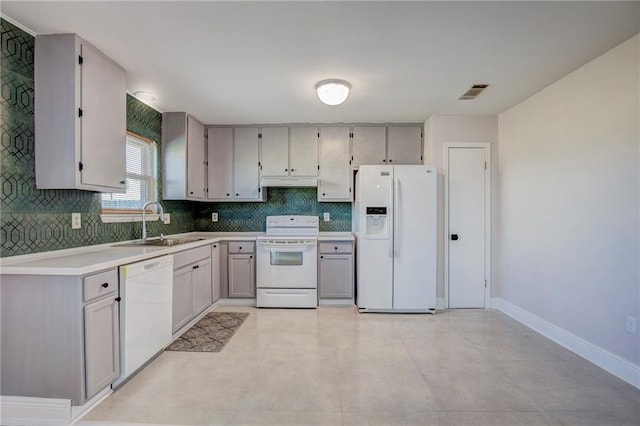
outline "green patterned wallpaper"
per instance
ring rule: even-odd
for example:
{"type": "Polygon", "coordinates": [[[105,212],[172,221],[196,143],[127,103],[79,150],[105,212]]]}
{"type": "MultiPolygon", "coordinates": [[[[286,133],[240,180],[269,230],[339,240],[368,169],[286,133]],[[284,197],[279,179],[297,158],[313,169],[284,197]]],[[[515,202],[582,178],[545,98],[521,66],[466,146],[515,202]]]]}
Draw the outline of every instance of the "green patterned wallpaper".
{"type": "MultiPolygon", "coordinates": [[[[40,190],[35,187],[34,130],[34,38],[5,20],[0,19],[1,66],[0,79],[0,257],[134,239],[141,236],[141,223],[102,223],[99,216],[101,206],[99,193],[75,190],[40,190]],[[71,230],[71,212],[82,212],[82,229],[71,230]]],[[[149,235],[168,234],[193,231],[264,231],[266,216],[277,214],[300,214],[321,216],[325,211],[331,214],[331,222],[320,222],[321,231],[349,231],[351,227],[351,203],[317,203],[315,188],[269,188],[267,203],[195,203],[176,201],[162,201],[165,211],[171,213],[171,225],[154,222],[149,223],[149,235]],[[219,223],[211,222],[211,212],[219,212],[219,223]]],[[[161,156],[161,132],[162,114],[127,94],[127,129],[158,142],[161,156]]]]}
{"type": "MultiPolygon", "coordinates": [[[[34,82],[33,78],[34,50],[34,38],[5,20],[0,19],[1,66],[0,75],[0,184],[1,188],[0,207],[0,257],[140,238],[141,223],[123,223],[103,224],[100,219],[100,193],[72,190],[38,190],[35,186],[34,129],[34,82]],[[71,212],[82,212],[82,229],[71,230],[71,212]]],[[[161,138],[161,113],[127,95],[127,126],[129,130],[159,142],[161,138]]],[[[185,202],[167,202],[166,211],[171,212],[171,225],[151,223],[149,233],[154,235],[160,232],[169,233],[193,231],[193,223],[190,204],[185,202]]]]}
{"type": "Polygon", "coordinates": [[[261,203],[216,203],[212,204],[198,203],[193,205],[194,228],[201,231],[264,231],[266,215],[315,215],[321,217],[320,224],[320,231],[351,231],[351,203],[317,203],[317,188],[267,188],[267,202],[261,203]],[[324,222],[321,215],[326,212],[330,213],[330,222],[324,222]],[[217,212],[219,221],[215,222],[210,221],[212,212],[217,212]]]}

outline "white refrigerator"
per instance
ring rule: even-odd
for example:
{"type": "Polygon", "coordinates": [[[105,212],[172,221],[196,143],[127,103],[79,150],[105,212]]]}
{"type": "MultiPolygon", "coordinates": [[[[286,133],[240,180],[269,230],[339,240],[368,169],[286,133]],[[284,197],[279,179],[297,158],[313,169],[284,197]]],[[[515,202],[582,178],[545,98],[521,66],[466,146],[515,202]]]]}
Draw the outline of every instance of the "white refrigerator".
{"type": "Polygon", "coordinates": [[[357,305],[361,312],[417,312],[434,313],[436,308],[437,182],[436,170],[433,166],[413,165],[390,166],[362,165],[356,175],[356,187],[353,224],[357,239],[357,305]]]}

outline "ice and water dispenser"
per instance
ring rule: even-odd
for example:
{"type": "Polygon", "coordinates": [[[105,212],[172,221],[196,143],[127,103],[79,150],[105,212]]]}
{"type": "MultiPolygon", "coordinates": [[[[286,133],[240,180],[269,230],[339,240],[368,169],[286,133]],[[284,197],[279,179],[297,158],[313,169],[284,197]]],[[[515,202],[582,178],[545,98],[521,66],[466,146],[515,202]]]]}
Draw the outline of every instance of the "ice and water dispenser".
{"type": "Polygon", "coordinates": [[[389,218],[387,214],[388,207],[382,207],[366,206],[366,223],[364,233],[364,238],[378,238],[382,239],[389,238],[389,218]]]}

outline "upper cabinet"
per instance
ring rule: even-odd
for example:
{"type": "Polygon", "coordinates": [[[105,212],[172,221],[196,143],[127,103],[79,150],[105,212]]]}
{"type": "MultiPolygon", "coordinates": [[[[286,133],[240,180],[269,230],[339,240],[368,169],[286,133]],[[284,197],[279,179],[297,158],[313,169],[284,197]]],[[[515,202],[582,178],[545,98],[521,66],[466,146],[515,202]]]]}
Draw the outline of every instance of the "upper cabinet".
{"type": "Polygon", "coordinates": [[[239,127],[235,128],[221,127],[208,127],[207,147],[208,169],[208,201],[266,201],[265,190],[260,187],[260,158],[259,127],[239,127]]]}
{"type": "Polygon", "coordinates": [[[422,164],[422,126],[417,126],[400,125],[395,126],[353,126],[352,141],[352,166],[358,166],[368,164],[422,164]]]}
{"type": "Polygon", "coordinates": [[[103,192],[124,192],[126,179],[126,71],[90,44],[74,34],[36,35],[35,48],[35,138],[36,186],[40,189],[79,189],[103,192]]]}
{"type": "Polygon", "coordinates": [[[320,128],[319,149],[319,168],[318,193],[318,201],[352,201],[351,181],[350,153],[350,127],[342,126],[330,127],[328,126],[320,128]]]}
{"type": "Polygon", "coordinates": [[[318,175],[318,130],[316,126],[297,126],[293,127],[263,127],[260,132],[261,148],[261,186],[277,186],[281,185],[296,186],[317,186],[316,179],[318,175]]]}
{"type": "Polygon", "coordinates": [[[206,165],[205,156],[204,126],[195,119],[184,112],[168,112],[163,114],[162,127],[162,141],[163,163],[162,173],[163,179],[163,199],[168,200],[194,200],[203,201],[206,197],[205,182],[206,165]]]}
{"type": "Polygon", "coordinates": [[[422,126],[389,126],[387,129],[387,164],[422,164],[423,153],[422,150],[422,126]]]}

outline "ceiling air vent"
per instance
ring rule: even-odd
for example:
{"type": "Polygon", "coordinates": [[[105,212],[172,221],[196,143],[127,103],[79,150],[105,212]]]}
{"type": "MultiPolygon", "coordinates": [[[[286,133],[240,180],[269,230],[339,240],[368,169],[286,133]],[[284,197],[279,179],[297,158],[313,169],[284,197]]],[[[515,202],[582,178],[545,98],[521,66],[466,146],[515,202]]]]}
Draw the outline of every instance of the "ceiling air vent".
{"type": "Polygon", "coordinates": [[[470,89],[465,92],[460,98],[457,99],[462,100],[473,100],[489,86],[489,84],[473,84],[470,89]]]}

